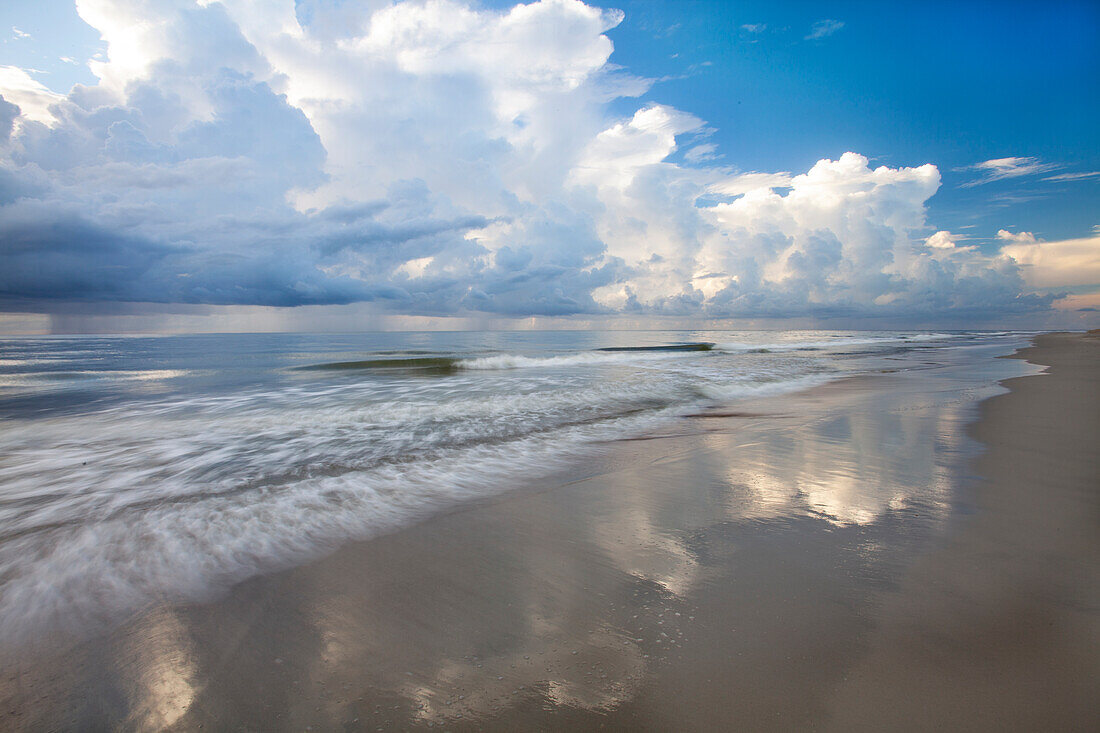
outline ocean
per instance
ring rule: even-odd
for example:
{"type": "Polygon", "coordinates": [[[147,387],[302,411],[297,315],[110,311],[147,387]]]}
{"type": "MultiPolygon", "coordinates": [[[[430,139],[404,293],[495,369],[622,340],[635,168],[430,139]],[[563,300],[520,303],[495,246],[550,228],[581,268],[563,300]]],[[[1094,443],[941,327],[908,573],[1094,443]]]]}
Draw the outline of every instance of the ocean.
{"type": "Polygon", "coordinates": [[[342,335],[267,334],[130,337],[25,337],[0,339],[0,641],[11,643],[45,627],[78,633],[108,625],[154,603],[207,601],[249,577],[305,563],[347,542],[389,532],[454,507],[508,490],[521,490],[533,479],[580,463],[612,442],[668,429],[685,417],[750,399],[790,393],[861,374],[918,372],[939,365],[989,387],[994,380],[975,366],[1026,344],[1028,334],[1012,332],[652,331],[378,333],[342,335]]]}

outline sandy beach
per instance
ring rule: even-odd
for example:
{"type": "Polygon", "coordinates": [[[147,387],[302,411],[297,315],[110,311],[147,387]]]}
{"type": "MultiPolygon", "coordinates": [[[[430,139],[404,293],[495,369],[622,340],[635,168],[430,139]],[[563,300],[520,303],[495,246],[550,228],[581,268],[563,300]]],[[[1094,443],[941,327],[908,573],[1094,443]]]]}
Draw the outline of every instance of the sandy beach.
{"type": "Polygon", "coordinates": [[[535,481],[516,475],[517,491],[478,501],[392,534],[348,545],[312,564],[249,580],[211,603],[159,606],[94,639],[43,639],[3,653],[0,704],[7,730],[809,730],[1095,730],[1100,724],[1100,459],[1100,340],[1095,333],[1043,335],[1016,357],[1047,368],[1043,375],[1019,361],[991,360],[990,375],[1007,378],[999,395],[944,363],[910,373],[861,376],[792,395],[741,402],[727,409],[686,417],[665,432],[615,444],[585,465],[535,481]]]}

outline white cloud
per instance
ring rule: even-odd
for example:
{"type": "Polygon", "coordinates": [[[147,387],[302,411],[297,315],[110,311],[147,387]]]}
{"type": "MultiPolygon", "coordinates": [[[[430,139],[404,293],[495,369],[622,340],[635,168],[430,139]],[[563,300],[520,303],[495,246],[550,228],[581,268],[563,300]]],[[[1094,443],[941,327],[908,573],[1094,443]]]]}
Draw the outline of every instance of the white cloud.
{"type": "Polygon", "coordinates": [[[64,99],[63,95],[53,92],[29,75],[26,70],[11,66],[0,66],[0,95],[10,102],[19,106],[24,119],[54,125],[55,119],[50,110],[50,106],[64,99]]]}
{"type": "Polygon", "coordinates": [[[752,34],[757,34],[761,33],[766,30],[767,26],[766,24],[761,23],[759,24],[744,24],[740,26],[742,30],[752,34]]]}
{"type": "Polygon", "coordinates": [[[390,180],[421,177],[432,190],[447,189],[455,203],[499,215],[510,213],[500,204],[506,193],[527,200],[546,195],[560,184],[572,158],[602,127],[602,105],[612,97],[642,93],[649,83],[616,72],[606,64],[613,47],[604,32],[621,20],[621,13],[593,8],[572,0],[548,0],[500,12],[476,9],[459,2],[434,0],[384,6],[363,22],[363,35],[339,39],[334,45],[316,42],[305,28],[304,42],[290,41],[286,35],[266,33],[246,20],[251,3],[228,2],[228,13],[242,23],[242,31],[280,76],[272,83],[307,115],[329,154],[327,187],[302,194],[301,206],[320,206],[340,199],[381,196],[390,180]]]}
{"type": "Polygon", "coordinates": [[[703,126],[702,120],[664,105],[653,105],[638,110],[630,121],[619,123],[599,133],[587,147],[571,173],[570,181],[577,184],[591,184],[601,188],[626,189],[640,172],[661,164],[676,148],[676,136],[697,130],[703,126]]]}
{"type": "Polygon", "coordinates": [[[997,239],[1010,242],[1025,244],[1035,243],[1039,240],[1030,232],[1025,232],[1013,233],[1001,228],[996,235],[997,239]]]}
{"type": "Polygon", "coordinates": [[[17,39],[27,39],[31,38],[31,34],[23,31],[18,28],[13,26],[12,29],[13,37],[17,39]]]}
{"type": "Polygon", "coordinates": [[[967,237],[942,230],[936,232],[925,240],[924,244],[928,251],[928,255],[933,259],[941,263],[954,262],[960,262],[965,257],[970,257],[979,262],[988,259],[978,253],[978,247],[974,245],[964,246],[959,243],[967,237]]]}
{"type": "Polygon", "coordinates": [[[766,173],[751,172],[724,176],[710,184],[708,188],[708,192],[726,196],[736,196],[763,189],[788,188],[791,184],[791,174],[786,172],[766,173]]]}
{"type": "Polygon", "coordinates": [[[717,153],[717,146],[711,143],[706,143],[692,146],[684,155],[684,159],[690,163],[698,163],[713,160],[719,157],[717,153]]]}
{"type": "Polygon", "coordinates": [[[1080,172],[1059,174],[1043,178],[1042,181],[1061,182],[1066,182],[1091,179],[1100,177],[1100,171],[1092,171],[1088,172],[1080,172]]]}
{"type": "Polygon", "coordinates": [[[831,19],[823,19],[814,23],[811,27],[810,33],[803,40],[816,40],[830,36],[840,31],[846,24],[842,21],[831,19]]]}
{"type": "Polygon", "coordinates": [[[602,213],[597,230],[611,254],[631,268],[629,276],[596,290],[596,301],[610,308],[676,314],[700,312],[713,316],[835,315],[878,311],[897,315],[951,310],[978,311],[999,302],[1008,310],[1028,306],[1029,300],[1015,301],[1020,281],[1010,260],[982,255],[972,246],[930,251],[909,234],[926,227],[924,202],[939,188],[939,172],[931,165],[909,168],[870,168],[865,157],[849,152],[836,161],[822,160],[803,176],[724,175],[714,170],[704,177],[667,164],[635,170],[631,177],[603,179],[599,192],[602,213]],[[693,205],[702,192],[723,191],[744,193],[732,202],[700,207],[693,205]],[[1003,302],[1007,291],[1014,293],[1012,302],[1003,302]]]}
{"type": "Polygon", "coordinates": [[[1057,241],[1039,242],[1029,233],[1002,237],[1003,230],[997,234],[1000,239],[1008,239],[1014,243],[1001,247],[1001,252],[1022,265],[1022,272],[1025,282],[1032,287],[1052,289],[1079,286],[1095,286],[1100,289],[1100,236],[1057,241]]]}
{"type": "MultiPolygon", "coordinates": [[[[504,15],[489,13],[444,0],[431,0],[425,3],[406,3],[385,8],[372,16],[369,33],[357,45],[371,53],[395,58],[401,71],[419,75],[463,72],[492,77],[502,88],[519,87],[527,94],[575,89],[606,62],[612,50],[611,41],[601,34],[619,24],[623,16],[620,10],[605,11],[576,2],[560,1],[517,5],[504,15]],[[555,28],[554,36],[544,33],[544,28],[555,28]]],[[[523,109],[505,109],[504,115],[519,113],[523,109]]]]}
{"type": "Polygon", "coordinates": [[[962,184],[963,187],[973,187],[1007,179],[1034,175],[1059,168],[1059,164],[1045,163],[1034,157],[1009,157],[989,160],[958,170],[967,171],[975,171],[979,173],[980,177],[962,184]]]}
{"type": "Polygon", "coordinates": [[[955,236],[947,231],[938,231],[925,241],[925,245],[933,249],[947,250],[956,248],[955,236]]]}
{"type": "MultiPolygon", "coordinates": [[[[612,65],[608,32],[623,16],[572,0],[544,0],[499,11],[456,0],[353,4],[184,0],[80,0],[79,12],[108,42],[107,56],[90,64],[100,84],[53,96],[20,69],[0,70],[0,91],[23,112],[0,154],[0,291],[43,300],[68,298],[281,306],[375,301],[403,313],[589,314],[622,312],[718,316],[889,315],[897,318],[1028,311],[1050,302],[1024,294],[1018,268],[1008,257],[987,257],[943,231],[928,237],[925,203],[941,183],[936,167],[873,168],[856,153],[818,162],[807,173],[741,172],[711,163],[720,153],[700,118],[666,105],[640,103],[625,119],[613,116],[611,102],[641,95],[650,84],[612,65]],[[671,162],[681,146],[688,166],[671,162]]],[[[15,116],[11,105],[0,107],[0,128],[15,116]]]]}

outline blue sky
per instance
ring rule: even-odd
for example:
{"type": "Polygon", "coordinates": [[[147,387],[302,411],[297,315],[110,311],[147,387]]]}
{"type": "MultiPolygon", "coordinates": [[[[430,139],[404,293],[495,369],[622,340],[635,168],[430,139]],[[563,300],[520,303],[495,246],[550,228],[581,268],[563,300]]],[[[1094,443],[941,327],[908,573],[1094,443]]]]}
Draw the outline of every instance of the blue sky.
{"type": "Polygon", "coordinates": [[[1019,227],[1051,240],[1086,235],[1097,222],[1100,176],[1076,183],[1041,180],[1045,176],[1028,176],[979,187],[959,188],[975,176],[961,168],[992,159],[1029,156],[1060,167],[1047,174],[1100,172],[1100,4],[1089,2],[934,2],[912,3],[826,2],[719,2],[618,2],[627,14],[623,23],[609,34],[617,45],[612,60],[648,77],[677,77],[656,85],[646,98],[692,111],[717,129],[713,138],[728,161],[748,170],[804,170],[821,158],[855,150],[886,166],[935,163],[943,174],[944,186],[930,202],[931,217],[945,230],[974,225],[974,235],[985,245],[1005,226],[1019,227]],[[836,20],[835,30],[820,38],[806,40],[821,19],[836,20]]]}
{"type": "Polygon", "coordinates": [[[563,323],[798,325],[1091,325],[1100,306],[1100,125],[1100,6],[1090,2],[1021,3],[581,2],[549,0],[528,5],[438,0],[424,2],[95,0],[47,0],[0,7],[0,276],[0,330],[63,312],[103,316],[186,312],[198,329],[205,314],[238,324],[287,321],[308,329],[310,312],[327,323],[436,324],[452,317],[563,323]]]}

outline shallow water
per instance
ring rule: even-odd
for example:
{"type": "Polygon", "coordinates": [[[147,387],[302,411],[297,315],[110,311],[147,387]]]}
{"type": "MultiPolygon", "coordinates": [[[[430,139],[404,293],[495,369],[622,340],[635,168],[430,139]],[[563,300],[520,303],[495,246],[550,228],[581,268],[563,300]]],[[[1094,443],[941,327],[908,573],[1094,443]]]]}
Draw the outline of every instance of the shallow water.
{"type": "MultiPolygon", "coordinates": [[[[249,576],[301,564],[344,543],[404,526],[451,507],[512,488],[601,451],[610,441],[663,431],[682,417],[749,399],[778,396],[854,375],[897,371],[916,374],[932,366],[952,389],[992,384],[991,376],[975,368],[997,354],[1011,353],[1027,336],[1015,333],[808,332],[619,332],[425,333],[330,336],[281,334],[126,338],[25,338],[0,340],[0,640],[22,639],[53,627],[79,633],[101,628],[153,603],[206,600],[249,576]]],[[[854,513],[832,510],[839,522],[858,521],[864,508],[854,513]]],[[[853,491],[871,492],[870,502],[882,501],[882,493],[855,481],[853,491]]]]}

